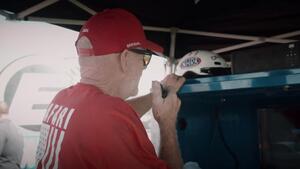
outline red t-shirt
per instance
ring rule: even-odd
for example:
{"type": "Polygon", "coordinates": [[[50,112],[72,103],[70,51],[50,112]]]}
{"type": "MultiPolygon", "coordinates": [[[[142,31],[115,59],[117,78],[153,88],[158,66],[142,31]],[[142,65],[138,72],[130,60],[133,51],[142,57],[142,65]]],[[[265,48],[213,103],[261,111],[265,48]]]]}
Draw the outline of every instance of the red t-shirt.
{"type": "Polygon", "coordinates": [[[166,163],[158,158],[155,153],[154,147],[148,138],[145,130],[137,114],[126,102],[121,99],[107,95],[97,88],[91,85],[79,83],[58,93],[50,105],[44,118],[41,130],[40,140],[37,153],[37,168],[79,169],[168,169],[166,163]]]}

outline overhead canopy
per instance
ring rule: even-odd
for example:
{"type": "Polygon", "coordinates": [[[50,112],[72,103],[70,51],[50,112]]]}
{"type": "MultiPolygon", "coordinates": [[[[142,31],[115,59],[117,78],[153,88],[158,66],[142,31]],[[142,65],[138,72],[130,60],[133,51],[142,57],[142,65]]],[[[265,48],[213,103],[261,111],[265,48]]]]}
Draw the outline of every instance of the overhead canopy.
{"type": "Polygon", "coordinates": [[[212,50],[218,53],[224,53],[260,45],[279,43],[285,43],[292,42],[300,39],[300,1],[294,0],[228,0],[224,1],[220,0],[163,0],[159,1],[147,0],[103,0],[99,1],[95,0],[48,0],[44,1],[38,0],[28,0],[24,1],[12,0],[0,2],[0,8],[14,13],[16,15],[10,15],[10,19],[40,20],[49,22],[73,29],[78,31],[83,23],[92,15],[107,8],[124,8],[134,13],[141,21],[146,31],[148,38],[160,44],[165,47],[165,54],[170,56],[181,57],[189,51],[199,49],[212,50]]]}

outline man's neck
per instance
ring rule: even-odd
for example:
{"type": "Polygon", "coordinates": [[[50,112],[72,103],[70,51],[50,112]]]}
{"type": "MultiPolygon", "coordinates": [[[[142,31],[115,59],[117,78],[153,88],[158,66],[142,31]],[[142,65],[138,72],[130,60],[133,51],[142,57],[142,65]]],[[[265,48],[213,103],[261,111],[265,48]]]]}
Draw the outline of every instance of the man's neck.
{"type": "Polygon", "coordinates": [[[114,97],[118,97],[124,99],[127,97],[124,97],[120,91],[119,87],[121,82],[112,79],[115,79],[113,78],[112,78],[108,81],[101,81],[85,78],[81,78],[80,81],[81,83],[86,84],[92,85],[96,87],[102,91],[102,92],[106,94],[114,97]]]}

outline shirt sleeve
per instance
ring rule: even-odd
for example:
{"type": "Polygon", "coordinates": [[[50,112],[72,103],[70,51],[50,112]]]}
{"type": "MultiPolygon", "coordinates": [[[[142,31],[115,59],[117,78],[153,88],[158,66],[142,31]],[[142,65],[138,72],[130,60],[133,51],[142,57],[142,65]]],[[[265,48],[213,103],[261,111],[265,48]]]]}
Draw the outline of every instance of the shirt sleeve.
{"type": "Polygon", "coordinates": [[[167,165],[164,161],[159,159],[156,154],[154,148],[152,144],[148,138],[145,130],[142,124],[138,118],[134,119],[122,114],[118,113],[112,113],[112,115],[107,117],[102,117],[107,119],[103,122],[107,124],[97,124],[95,128],[95,135],[98,131],[97,143],[92,147],[98,147],[93,152],[95,157],[97,157],[96,164],[97,168],[118,169],[116,168],[133,169],[168,169],[167,165]]]}

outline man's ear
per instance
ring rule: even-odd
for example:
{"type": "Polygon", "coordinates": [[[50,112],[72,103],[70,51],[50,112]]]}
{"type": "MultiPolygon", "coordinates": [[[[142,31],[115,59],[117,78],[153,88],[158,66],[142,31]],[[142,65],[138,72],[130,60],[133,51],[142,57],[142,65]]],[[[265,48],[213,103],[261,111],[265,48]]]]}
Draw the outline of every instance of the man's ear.
{"type": "Polygon", "coordinates": [[[127,49],[123,50],[123,51],[120,55],[120,63],[121,69],[123,72],[127,72],[128,68],[128,58],[129,60],[128,54],[129,54],[127,49]]]}

